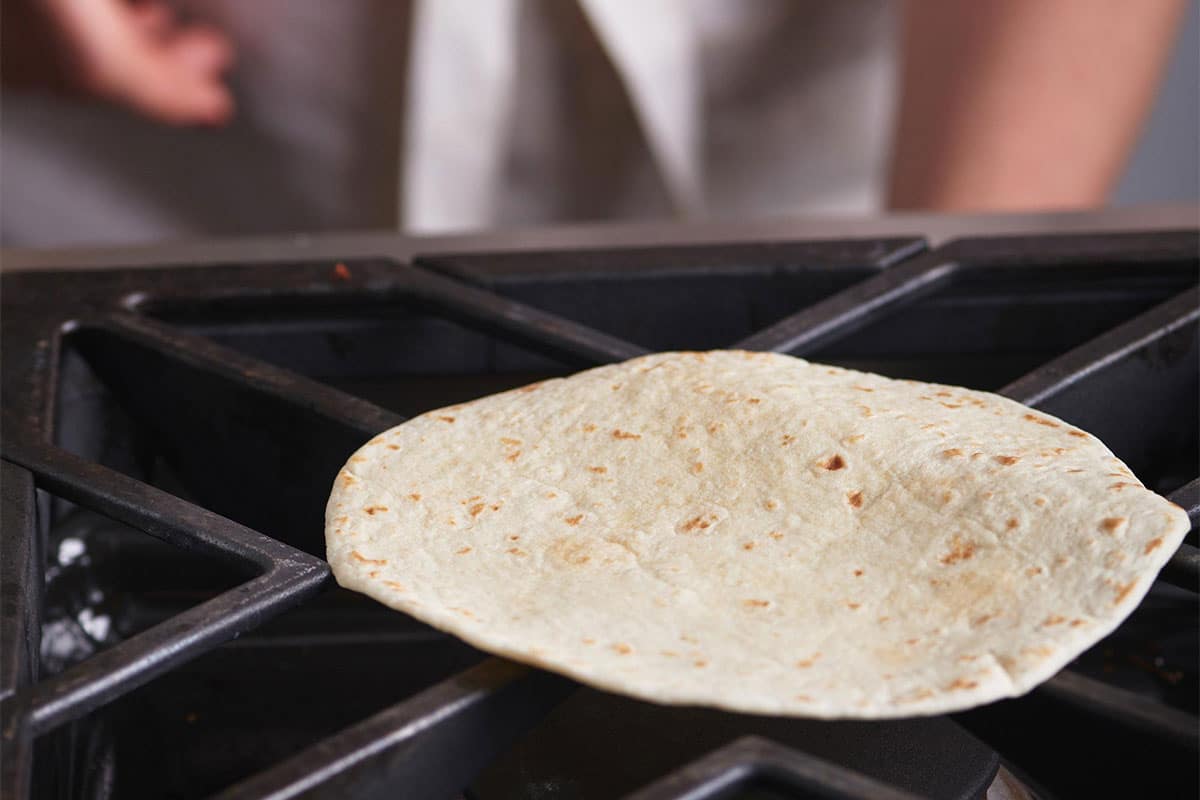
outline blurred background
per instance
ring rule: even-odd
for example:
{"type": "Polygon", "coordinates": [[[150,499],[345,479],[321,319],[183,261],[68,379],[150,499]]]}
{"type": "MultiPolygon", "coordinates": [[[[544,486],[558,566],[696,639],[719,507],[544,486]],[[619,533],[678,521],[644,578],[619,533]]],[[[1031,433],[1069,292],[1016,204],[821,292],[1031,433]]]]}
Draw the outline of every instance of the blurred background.
{"type": "Polygon", "coordinates": [[[1152,112],[1112,198],[1113,205],[1153,204],[1175,202],[1195,203],[1200,201],[1200,0],[1193,0],[1188,5],[1179,35],[1152,112]]]}
{"type": "Polygon", "coordinates": [[[460,231],[600,220],[879,214],[896,210],[974,211],[1049,210],[1200,202],[1200,0],[913,0],[348,0],[179,0],[171,3],[122,0],[3,0],[0,114],[0,245],[19,246],[134,243],[228,235],[361,230],[460,231]]]}

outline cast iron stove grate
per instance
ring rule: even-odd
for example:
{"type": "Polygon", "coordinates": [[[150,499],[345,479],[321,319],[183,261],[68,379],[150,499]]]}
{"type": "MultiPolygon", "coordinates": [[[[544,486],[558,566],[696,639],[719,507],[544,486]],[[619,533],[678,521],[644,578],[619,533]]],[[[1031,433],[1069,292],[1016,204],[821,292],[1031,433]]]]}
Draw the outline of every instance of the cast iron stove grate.
{"type": "Polygon", "coordinates": [[[1195,796],[1197,768],[1196,595],[1200,569],[1193,531],[1139,610],[1122,628],[1031,695],[951,717],[869,723],[768,720],[694,709],[665,709],[576,687],[565,679],[480,654],[412,622],[334,590],[322,556],[321,513],[331,478],[357,444],[410,414],[551,375],[661,349],[734,346],[791,353],[849,366],[1000,391],[1098,433],[1149,485],[1197,514],[1198,235],[1182,233],[960,240],[930,252],[917,240],[788,242],[592,251],[434,255],[405,265],[382,261],[16,274],[3,277],[3,480],[0,793],[5,797],[347,797],[638,796],[979,797],[994,780],[1001,761],[1048,792],[1131,791],[1195,796]]]}

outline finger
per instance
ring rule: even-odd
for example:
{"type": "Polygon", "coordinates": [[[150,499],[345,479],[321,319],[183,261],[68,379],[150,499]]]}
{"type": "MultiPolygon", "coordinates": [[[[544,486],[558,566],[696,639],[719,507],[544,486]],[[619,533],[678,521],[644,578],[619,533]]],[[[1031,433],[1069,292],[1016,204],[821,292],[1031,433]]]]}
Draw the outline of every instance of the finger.
{"type": "Polygon", "coordinates": [[[156,0],[149,0],[149,2],[142,2],[132,6],[129,12],[133,24],[143,33],[156,38],[164,36],[168,31],[174,21],[173,11],[165,4],[156,0]]]}
{"type": "Polygon", "coordinates": [[[229,68],[233,61],[233,49],[229,38],[211,28],[191,27],[177,34],[165,46],[165,56],[175,60],[185,69],[195,74],[220,74],[229,68]]]}
{"type": "Polygon", "coordinates": [[[218,126],[226,123],[233,117],[234,101],[228,89],[217,80],[199,80],[191,76],[177,76],[173,79],[167,76],[151,81],[145,81],[125,98],[128,104],[147,116],[169,124],[178,125],[201,125],[218,126]]]}

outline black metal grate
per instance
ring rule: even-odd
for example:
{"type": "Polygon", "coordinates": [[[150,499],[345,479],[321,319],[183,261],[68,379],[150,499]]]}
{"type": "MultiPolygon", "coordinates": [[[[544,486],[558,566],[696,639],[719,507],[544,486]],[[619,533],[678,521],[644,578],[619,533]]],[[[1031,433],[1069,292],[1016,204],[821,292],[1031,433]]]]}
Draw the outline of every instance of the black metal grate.
{"type": "MultiPolygon", "coordinates": [[[[779,351],[861,366],[880,356],[912,377],[1008,379],[1001,392],[1093,430],[1197,519],[1200,484],[1195,478],[1195,412],[1131,424],[1110,410],[1151,408],[1157,392],[1194,399],[1200,301],[1196,286],[1199,237],[1190,233],[963,240],[928,253],[914,240],[769,244],[431,257],[411,266],[381,261],[125,272],[4,275],[2,622],[0,629],[1,796],[38,797],[32,766],[36,741],[319,593],[330,581],[317,536],[324,490],[351,449],[404,416],[298,372],[321,374],[322,348],[345,347],[336,327],[348,319],[396,332],[414,315],[452,322],[489,342],[482,366],[551,371],[622,360],[656,348],[728,346],[779,351]],[[50,494],[177,546],[218,557],[247,581],[39,681],[37,644],[50,494]],[[196,503],[73,452],[68,420],[56,418],[62,369],[74,352],[102,371],[168,457],[193,449],[225,452],[227,467],[218,476],[181,470],[196,503]],[[255,475],[268,468],[297,474],[287,501],[257,510],[255,475]],[[280,326],[310,327],[313,317],[326,321],[322,333],[305,347],[255,351],[280,326]],[[925,376],[893,341],[923,337],[940,373],[925,376]],[[1013,344],[1000,361],[972,366],[1001,341],[1013,344]],[[937,330],[939,318],[961,327],[961,337],[937,330]]],[[[451,796],[575,688],[566,680],[490,657],[222,791],[226,798],[425,796],[451,796]]],[[[743,738],[637,792],[639,798],[710,797],[757,783],[822,797],[910,797],[863,774],[770,741],[743,738]]],[[[1183,766],[1160,778],[1194,786],[1199,727],[1196,714],[1068,668],[1033,695],[1054,709],[1079,709],[1130,737],[1142,737],[1183,766]]],[[[1160,579],[1194,594],[1200,581],[1198,550],[1185,543],[1160,579]]],[[[466,356],[423,335],[416,338],[431,364],[466,356]]]]}

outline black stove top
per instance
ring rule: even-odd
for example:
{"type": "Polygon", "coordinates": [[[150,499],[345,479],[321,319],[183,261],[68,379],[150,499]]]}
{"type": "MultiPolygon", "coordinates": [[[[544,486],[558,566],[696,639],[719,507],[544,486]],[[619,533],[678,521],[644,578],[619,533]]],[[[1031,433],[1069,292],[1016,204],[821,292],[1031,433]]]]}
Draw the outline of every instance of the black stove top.
{"type": "Polygon", "coordinates": [[[0,534],[0,711],[3,715],[0,796],[18,798],[555,797],[984,797],[1167,796],[1196,796],[1200,746],[1195,529],[1135,614],[1122,627],[1032,694],[952,716],[876,722],[790,720],[657,706],[578,687],[562,678],[484,655],[422,624],[332,586],[323,555],[323,506],[335,471],[364,439],[414,413],[651,350],[738,347],[775,350],[880,373],[1002,392],[1096,433],[1151,487],[1196,513],[1200,391],[1199,235],[1174,233],[960,240],[929,252],[918,239],[888,239],[431,256],[404,265],[381,260],[3,275],[3,530],[0,534]]]}

